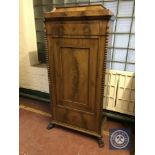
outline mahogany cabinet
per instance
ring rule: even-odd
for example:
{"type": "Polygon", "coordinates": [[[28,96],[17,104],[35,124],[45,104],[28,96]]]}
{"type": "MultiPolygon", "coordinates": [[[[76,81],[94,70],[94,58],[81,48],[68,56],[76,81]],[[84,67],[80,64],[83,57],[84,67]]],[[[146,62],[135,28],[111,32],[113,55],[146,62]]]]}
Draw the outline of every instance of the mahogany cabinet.
{"type": "Polygon", "coordinates": [[[44,13],[45,21],[45,26],[47,49],[48,74],[49,78],[49,86],[51,98],[51,110],[52,116],[50,124],[48,126],[49,129],[53,127],[55,124],[58,125],[76,130],[98,137],[99,146],[102,147],[103,145],[101,130],[102,118],[103,96],[104,81],[106,52],[108,36],[107,37],[108,26],[112,13],[107,9],[100,4],[94,5],[89,5],[65,7],[60,7],[55,9],[49,12],[44,13]]]}

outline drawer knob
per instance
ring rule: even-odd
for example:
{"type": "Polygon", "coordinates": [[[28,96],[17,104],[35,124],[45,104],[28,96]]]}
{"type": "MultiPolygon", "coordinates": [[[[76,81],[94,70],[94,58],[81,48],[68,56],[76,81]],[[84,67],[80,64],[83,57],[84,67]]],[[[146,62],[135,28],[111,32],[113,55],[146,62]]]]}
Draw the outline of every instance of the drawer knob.
{"type": "Polygon", "coordinates": [[[64,28],[65,27],[61,26],[58,31],[59,34],[62,35],[64,34],[64,28]]]}
{"type": "Polygon", "coordinates": [[[84,29],[84,34],[90,34],[90,27],[89,26],[85,26],[84,29]]]}

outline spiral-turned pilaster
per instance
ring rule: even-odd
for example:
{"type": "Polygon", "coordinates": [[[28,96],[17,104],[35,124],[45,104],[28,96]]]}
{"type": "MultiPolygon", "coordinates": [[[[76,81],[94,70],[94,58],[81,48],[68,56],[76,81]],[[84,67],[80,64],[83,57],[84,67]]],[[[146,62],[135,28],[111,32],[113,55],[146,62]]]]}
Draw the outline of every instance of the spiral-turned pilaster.
{"type": "Polygon", "coordinates": [[[107,53],[108,44],[109,34],[109,27],[107,23],[106,31],[105,40],[104,53],[104,60],[102,73],[102,77],[101,90],[101,101],[103,101],[104,91],[105,79],[106,67],[107,53]]]}

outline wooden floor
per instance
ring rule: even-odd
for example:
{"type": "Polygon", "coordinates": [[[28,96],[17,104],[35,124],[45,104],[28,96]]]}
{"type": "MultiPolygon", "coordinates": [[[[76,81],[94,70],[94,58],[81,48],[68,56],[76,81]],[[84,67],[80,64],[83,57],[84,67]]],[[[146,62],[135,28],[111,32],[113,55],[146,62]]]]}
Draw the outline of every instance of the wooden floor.
{"type": "Polygon", "coordinates": [[[20,97],[19,101],[20,105],[20,109],[19,113],[20,117],[20,155],[130,155],[130,151],[124,150],[110,150],[109,147],[109,129],[112,128],[118,128],[129,127],[131,128],[133,126],[130,126],[126,123],[117,122],[113,120],[109,120],[105,121],[105,123],[103,129],[103,136],[105,144],[104,148],[99,148],[96,139],[91,136],[86,135],[75,131],[60,127],[56,127],[51,130],[47,130],[46,128],[50,120],[51,115],[50,112],[50,106],[47,102],[42,102],[30,99],[22,98],[20,97]]]}

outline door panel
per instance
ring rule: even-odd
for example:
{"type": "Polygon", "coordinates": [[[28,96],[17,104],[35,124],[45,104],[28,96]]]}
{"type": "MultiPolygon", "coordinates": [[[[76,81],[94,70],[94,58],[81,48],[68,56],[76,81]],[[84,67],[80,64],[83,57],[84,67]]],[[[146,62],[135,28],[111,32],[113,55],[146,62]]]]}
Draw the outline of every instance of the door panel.
{"type": "Polygon", "coordinates": [[[60,52],[61,58],[61,67],[62,71],[61,75],[63,80],[62,82],[63,86],[63,90],[62,95],[63,93],[63,98],[64,102],[68,102],[72,103],[73,100],[74,102],[74,104],[84,105],[88,105],[88,78],[89,60],[89,49],[68,48],[63,47],[62,47],[60,52]],[[81,89],[82,87],[83,91],[81,91],[81,89]]]}
{"type": "Polygon", "coordinates": [[[77,39],[59,38],[51,38],[53,43],[50,51],[53,51],[54,55],[55,70],[56,82],[56,94],[57,98],[56,107],[56,118],[61,122],[68,123],[68,120],[72,124],[77,126],[82,127],[81,125],[85,122],[88,129],[96,130],[90,124],[95,121],[95,117],[96,107],[95,102],[96,68],[97,63],[98,43],[97,39],[81,39],[75,38],[77,39]],[[76,118],[74,124],[72,121],[73,117],[76,118]]]}

